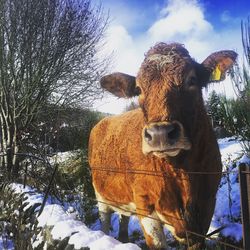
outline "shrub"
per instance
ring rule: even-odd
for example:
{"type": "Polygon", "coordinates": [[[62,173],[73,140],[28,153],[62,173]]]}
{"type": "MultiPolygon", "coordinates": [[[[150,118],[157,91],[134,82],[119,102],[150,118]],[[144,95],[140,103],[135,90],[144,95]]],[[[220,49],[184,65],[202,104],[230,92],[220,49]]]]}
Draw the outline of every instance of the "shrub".
{"type": "Polygon", "coordinates": [[[27,203],[26,202],[25,193],[19,194],[15,193],[11,187],[6,183],[2,183],[0,186],[0,198],[1,196],[0,205],[0,235],[4,236],[8,239],[12,240],[14,245],[14,249],[25,250],[32,250],[32,243],[35,237],[39,234],[40,230],[37,226],[36,213],[36,208],[41,205],[40,202],[26,208],[27,203]]]}

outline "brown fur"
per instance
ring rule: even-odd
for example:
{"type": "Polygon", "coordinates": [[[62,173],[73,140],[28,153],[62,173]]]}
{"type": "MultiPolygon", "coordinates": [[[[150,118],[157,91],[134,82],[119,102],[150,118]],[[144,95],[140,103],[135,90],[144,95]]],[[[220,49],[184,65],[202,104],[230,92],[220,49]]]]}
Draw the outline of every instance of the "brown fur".
{"type": "MultiPolygon", "coordinates": [[[[205,110],[202,97],[201,88],[209,80],[209,76],[216,62],[216,58],[205,60],[206,64],[202,65],[193,61],[184,47],[179,44],[168,44],[161,43],[150,49],[146,55],[136,79],[136,86],[142,90],[139,98],[140,108],[120,115],[103,119],[91,132],[89,147],[89,162],[92,169],[93,184],[97,193],[101,194],[103,199],[117,206],[124,204],[135,203],[138,217],[149,216],[155,211],[162,215],[160,219],[165,223],[173,226],[175,236],[180,239],[185,239],[187,230],[206,235],[214,211],[216,191],[221,178],[220,174],[191,174],[187,172],[221,172],[220,152],[210,123],[205,110]],[[146,155],[142,154],[142,132],[144,127],[154,122],[172,121],[178,120],[183,126],[185,135],[192,145],[191,150],[183,150],[175,157],[158,158],[151,153],[146,155]],[[144,170],[162,174],[158,176],[145,174],[131,173],[130,170],[144,170]],[[106,168],[115,169],[122,172],[102,171],[96,170],[96,168],[106,168]],[[193,76],[197,80],[193,86],[188,83],[193,76]]],[[[147,243],[152,249],[156,248],[151,237],[144,231],[147,243]]],[[[231,59],[224,59],[234,61],[236,56],[232,53],[231,59]]],[[[226,70],[230,67],[220,62],[226,70]]],[[[193,235],[189,235],[190,239],[197,240],[193,235]]]]}

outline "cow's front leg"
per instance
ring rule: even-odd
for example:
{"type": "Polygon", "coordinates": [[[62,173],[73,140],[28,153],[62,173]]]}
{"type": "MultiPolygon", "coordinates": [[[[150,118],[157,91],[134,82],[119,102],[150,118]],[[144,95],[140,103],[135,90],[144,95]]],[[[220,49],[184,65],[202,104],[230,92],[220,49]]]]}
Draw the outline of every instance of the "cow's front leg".
{"type": "Polygon", "coordinates": [[[101,221],[101,229],[105,234],[109,235],[111,220],[111,211],[107,205],[100,202],[98,202],[99,216],[99,217],[101,221]]]}
{"type": "Polygon", "coordinates": [[[120,219],[119,234],[118,238],[119,240],[120,241],[125,243],[129,241],[128,236],[128,229],[129,217],[124,215],[120,215],[120,219]]]}
{"type": "Polygon", "coordinates": [[[155,211],[153,213],[147,216],[139,216],[141,226],[144,233],[145,238],[147,246],[152,250],[161,249],[167,249],[167,244],[165,236],[163,230],[163,226],[158,217],[155,211]]]}

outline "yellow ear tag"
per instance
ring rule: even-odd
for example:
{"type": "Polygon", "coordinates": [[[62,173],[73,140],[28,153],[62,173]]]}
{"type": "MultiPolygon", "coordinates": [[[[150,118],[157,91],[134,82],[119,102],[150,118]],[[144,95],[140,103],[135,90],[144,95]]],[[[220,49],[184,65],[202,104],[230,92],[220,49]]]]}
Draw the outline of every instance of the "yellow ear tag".
{"type": "Polygon", "coordinates": [[[218,66],[216,66],[216,68],[214,70],[211,75],[211,80],[213,81],[217,81],[221,80],[221,72],[218,66]]]}

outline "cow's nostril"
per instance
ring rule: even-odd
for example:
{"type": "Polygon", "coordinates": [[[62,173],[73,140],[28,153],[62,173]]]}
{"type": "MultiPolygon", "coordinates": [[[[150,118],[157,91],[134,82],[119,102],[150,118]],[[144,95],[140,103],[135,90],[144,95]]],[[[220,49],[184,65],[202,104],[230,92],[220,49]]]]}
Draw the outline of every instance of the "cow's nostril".
{"type": "Polygon", "coordinates": [[[144,139],[147,144],[152,147],[159,148],[165,147],[163,146],[165,145],[170,145],[172,146],[178,142],[180,138],[181,134],[181,126],[177,123],[173,122],[175,123],[161,124],[154,124],[144,129],[144,139]]]}
{"type": "Polygon", "coordinates": [[[147,129],[145,129],[144,134],[145,138],[148,142],[152,140],[152,135],[149,133],[148,133],[147,129]]]}
{"type": "Polygon", "coordinates": [[[180,128],[178,124],[172,124],[171,132],[170,130],[168,133],[168,137],[170,140],[174,140],[179,138],[180,134],[180,128]]]}

